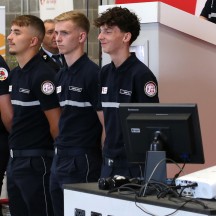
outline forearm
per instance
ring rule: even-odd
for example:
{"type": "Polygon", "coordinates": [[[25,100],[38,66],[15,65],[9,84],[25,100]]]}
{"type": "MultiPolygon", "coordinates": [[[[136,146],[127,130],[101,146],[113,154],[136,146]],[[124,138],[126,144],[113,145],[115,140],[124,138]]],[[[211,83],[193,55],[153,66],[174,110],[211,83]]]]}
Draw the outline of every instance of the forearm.
{"type": "Polygon", "coordinates": [[[1,118],[4,125],[6,129],[10,132],[11,130],[13,114],[13,109],[10,98],[9,94],[4,94],[6,95],[1,95],[0,98],[0,106],[1,118]]]}

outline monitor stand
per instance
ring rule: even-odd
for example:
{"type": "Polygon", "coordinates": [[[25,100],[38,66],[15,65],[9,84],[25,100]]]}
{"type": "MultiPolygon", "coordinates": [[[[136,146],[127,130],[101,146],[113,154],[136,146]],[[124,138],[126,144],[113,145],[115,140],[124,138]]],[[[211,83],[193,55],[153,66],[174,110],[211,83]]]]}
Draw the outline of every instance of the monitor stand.
{"type": "Polygon", "coordinates": [[[154,182],[161,182],[166,184],[167,175],[166,162],[166,152],[164,151],[147,151],[146,156],[146,161],[144,173],[144,177],[145,183],[154,182]]]}
{"type": "Polygon", "coordinates": [[[146,161],[144,173],[144,177],[145,183],[148,183],[154,181],[165,183],[166,183],[167,174],[166,165],[166,152],[163,150],[164,148],[165,141],[163,133],[160,131],[155,131],[153,141],[150,146],[150,151],[147,151],[146,156],[146,161]]]}

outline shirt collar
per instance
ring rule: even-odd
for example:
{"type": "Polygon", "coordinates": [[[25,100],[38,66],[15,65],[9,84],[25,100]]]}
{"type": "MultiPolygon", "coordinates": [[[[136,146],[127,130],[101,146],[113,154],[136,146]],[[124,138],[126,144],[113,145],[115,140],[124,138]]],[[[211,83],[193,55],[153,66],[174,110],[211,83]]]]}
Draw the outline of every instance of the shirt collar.
{"type": "Polygon", "coordinates": [[[132,64],[133,64],[136,59],[137,59],[135,53],[133,52],[131,52],[131,54],[117,69],[115,66],[113,62],[111,62],[112,68],[112,70],[120,71],[124,71],[127,70],[128,67],[132,64]]]}
{"type": "MultiPolygon", "coordinates": [[[[54,54],[50,52],[43,47],[41,47],[44,51],[49,57],[52,57],[52,55],[58,55],[58,54],[54,54]]],[[[61,54],[59,54],[59,55],[60,55],[61,54]]]]}
{"type": "Polygon", "coordinates": [[[76,73],[80,68],[81,67],[83,66],[88,58],[86,53],[85,52],[82,56],[69,67],[67,69],[73,73],[76,73]]]}
{"type": "Polygon", "coordinates": [[[30,70],[32,69],[30,68],[37,67],[39,63],[38,61],[42,58],[41,57],[39,53],[36,54],[36,55],[31,58],[33,59],[31,59],[25,64],[23,68],[20,68],[18,65],[18,67],[21,71],[26,72],[30,70]]]}

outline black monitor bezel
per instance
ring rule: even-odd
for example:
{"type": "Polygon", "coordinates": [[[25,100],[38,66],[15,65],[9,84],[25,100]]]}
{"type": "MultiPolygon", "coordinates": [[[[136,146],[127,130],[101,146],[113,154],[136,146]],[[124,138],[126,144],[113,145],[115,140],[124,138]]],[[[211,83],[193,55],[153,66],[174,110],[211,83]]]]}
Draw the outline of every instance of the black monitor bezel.
{"type": "MultiPolygon", "coordinates": [[[[173,104],[169,103],[120,103],[119,108],[119,113],[121,122],[124,141],[126,154],[130,163],[145,163],[145,155],[143,155],[143,159],[137,156],[137,154],[132,151],[133,147],[130,142],[128,130],[127,125],[127,118],[132,115],[137,113],[154,114],[158,113],[163,114],[189,114],[191,115],[192,125],[188,126],[193,130],[193,133],[197,135],[194,137],[195,141],[195,146],[193,146],[194,150],[192,157],[189,161],[184,161],[180,159],[173,158],[169,158],[173,160],[177,163],[203,164],[205,163],[204,157],[204,153],[202,140],[200,124],[198,112],[198,108],[196,103],[177,103],[173,104]]],[[[171,162],[169,159],[167,162],[171,162]]]]}

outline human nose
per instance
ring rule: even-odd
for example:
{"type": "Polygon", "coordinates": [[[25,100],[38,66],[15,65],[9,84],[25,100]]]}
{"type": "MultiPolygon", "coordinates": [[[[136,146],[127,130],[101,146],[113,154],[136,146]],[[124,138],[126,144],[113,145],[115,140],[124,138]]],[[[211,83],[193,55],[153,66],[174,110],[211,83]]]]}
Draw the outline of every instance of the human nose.
{"type": "Polygon", "coordinates": [[[7,39],[8,41],[12,39],[12,31],[7,37],[7,39]]]}
{"type": "Polygon", "coordinates": [[[98,39],[99,41],[103,39],[104,37],[102,32],[100,32],[98,36],[98,39]]]}
{"type": "Polygon", "coordinates": [[[56,41],[56,42],[60,41],[60,34],[56,33],[55,33],[54,37],[56,41]]]}

